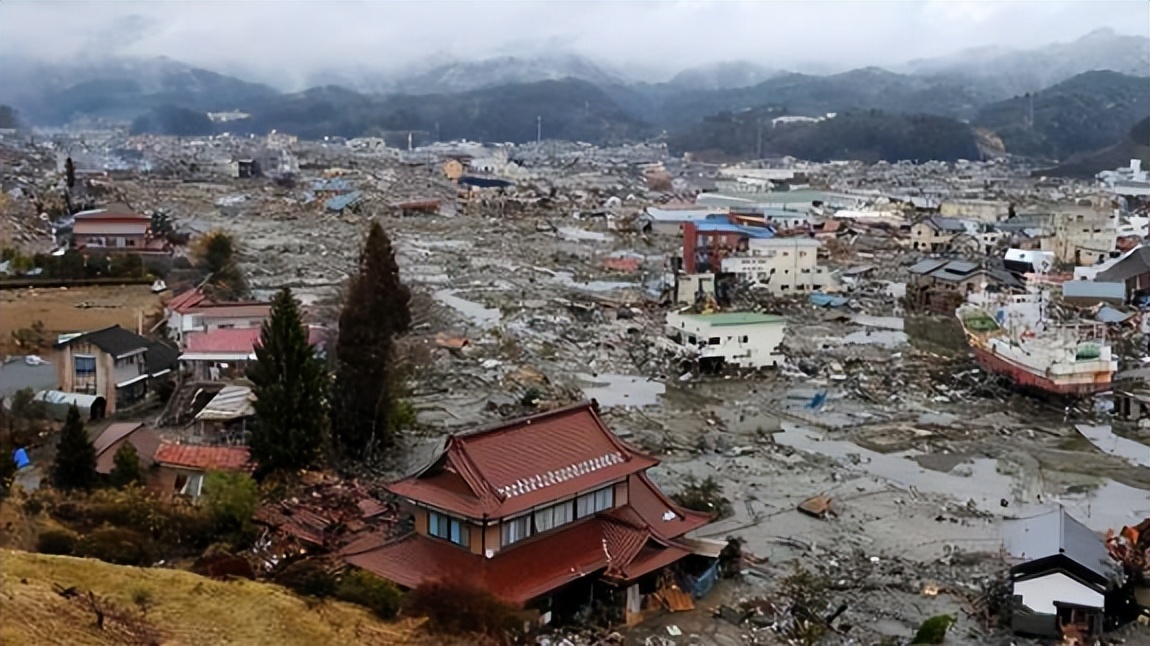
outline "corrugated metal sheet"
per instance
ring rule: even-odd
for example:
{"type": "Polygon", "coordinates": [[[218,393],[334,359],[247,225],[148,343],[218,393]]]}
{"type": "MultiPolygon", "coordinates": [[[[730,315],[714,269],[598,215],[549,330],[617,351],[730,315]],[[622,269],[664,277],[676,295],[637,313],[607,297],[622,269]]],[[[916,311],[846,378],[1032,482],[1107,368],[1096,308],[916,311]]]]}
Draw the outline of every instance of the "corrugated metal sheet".
{"type": "Polygon", "coordinates": [[[209,421],[227,421],[255,415],[254,406],[255,396],[250,388],[242,386],[225,386],[196,416],[196,420],[209,421]]]}

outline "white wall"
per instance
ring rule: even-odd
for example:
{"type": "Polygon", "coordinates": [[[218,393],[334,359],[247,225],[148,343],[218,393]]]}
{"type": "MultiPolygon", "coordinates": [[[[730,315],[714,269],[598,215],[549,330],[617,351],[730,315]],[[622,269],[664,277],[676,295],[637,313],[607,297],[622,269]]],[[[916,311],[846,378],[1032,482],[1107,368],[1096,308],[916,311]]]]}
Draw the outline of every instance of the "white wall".
{"type": "Polygon", "coordinates": [[[1053,601],[1066,602],[1096,608],[1104,608],[1104,598],[1102,594],[1064,574],[1056,572],[1046,576],[1014,583],[1014,595],[1022,595],[1023,604],[1035,612],[1049,614],[1057,614],[1053,601]]]}
{"type": "Polygon", "coordinates": [[[722,357],[726,363],[745,368],[758,368],[774,366],[783,361],[783,356],[775,352],[785,336],[785,322],[714,326],[704,322],[699,322],[695,317],[669,313],[667,321],[667,333],[681,335],[680,344],[699,348],[700,357],[722,357]],[[709,344],[710,339],[719,339],[718,344],[709,344]]]}
{"type": "Polygon", "coordinates": [[[774,238],[770,239],[751,239],[745,255],[727,257],[722,259],[722,271],[737,274],[741,279],[763,283],[772,294],[783,295],[822,289],[831,286],[832,280],[827,269],[818,265],[817,254],[820,242],[809,238],[774,238]]]}

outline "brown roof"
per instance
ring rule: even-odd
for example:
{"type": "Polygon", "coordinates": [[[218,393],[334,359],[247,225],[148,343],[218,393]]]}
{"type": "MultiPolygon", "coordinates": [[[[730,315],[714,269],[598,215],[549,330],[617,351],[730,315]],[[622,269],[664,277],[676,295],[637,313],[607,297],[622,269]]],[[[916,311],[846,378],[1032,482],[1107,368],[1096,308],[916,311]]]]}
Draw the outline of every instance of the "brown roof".
{"type": "Polygon", "coordinates": [[[98,457],[108,450],[108,448],[117,442],[143,426],[143,422],[118,422],[110,425],[93,440],[93,446],[98,457]]]}
{"type": "Polygon", "coordinates": [[[589,403],[575,405],[479,430],[450,436],[443,453],[428,467],[389,486],[392,492],[404,498],[471,518],[501,518],[551,501],[581,493],[657,465],[659,460],[638,452],[623,443],[604,425],[589,403]]]}
{"type": "Polygon", "coordinates": [[[245,470],[249,465],[249,448],[239,446],[210,446],[177,444],[162,442],[155,453],[155,462],[165,465],[206,471],[213,470],[245,470]]]}
{"type": "Polygon", "coordinates": [[[614,579],[628,581],[678,560],[690,553],[684,546],[657,540],[645,529],[612,512],[584,519],[562,529],[534,537],[487,558],[441,540],[414,533],[381,547],[378,542],[360,541],[343,551],[346,562],[412,589],[426,581],[447,581],[480,587],[512,603],[522,604],[582,577],[602,571],[614,579]]]}
{"type": "Polygon", "coordinates": [[[157,433],[153,430],[144,426],[143,422],[121,422],[109,425],[93,442],[97,458],[97,471],[106,474],[111,472],[114,467],[114,459],[115,451],[111,448],[121,446],[124,440],[129,441],[135,447],[141,466],[146,468],[153,463],[153,457],[161,442],[157,433]]]}
{"type": "Polygon", "coordinates": [[[643,523],[651,529],[652,533],[661,538],[669,539],[681,536],[708,523],[712,518],[707,514],[685,509],[670,501],[648,477],[644,472],[630,477],[628,487],[628,504],[642,519],[643,523]],[[669,517],[668,512],[672,512],[674,517],[669,517]]]}

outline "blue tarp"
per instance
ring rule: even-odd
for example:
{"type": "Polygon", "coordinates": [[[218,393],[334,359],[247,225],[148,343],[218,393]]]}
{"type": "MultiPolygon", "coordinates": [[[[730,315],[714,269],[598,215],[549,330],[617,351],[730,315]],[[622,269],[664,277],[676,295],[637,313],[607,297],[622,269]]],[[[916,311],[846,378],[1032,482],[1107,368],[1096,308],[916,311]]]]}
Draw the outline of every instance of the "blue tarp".
{"type": "Polygon", "coordinates": [[[765,239],[774,237],[774,232],[768,228],[738,225],[726,223],[705,221],[696,224],[696,231],[699,233],[734,233],[744,235],[751,238],[758,238],[765,239]]]}
{"type": "Polygon", "coordinates": [[[816,292],[809,295],[809,302],[815,306],[824,307],[840,307],[848,303],[848,298],[816,292]]]}
{"type": "Polygon", "coordinates": [[[512,182],[500,179],[470,176],[464,176],[459,178],[458,182],[460,185],[473,186],[480,188],[501,188],[511,186],[512,182]]]}
{"type": "Polygon", "coordinates": [[[30,460],[24,448],[18,448],[13,453],[13,459],[18,469],[23,468],[31,464],[30,460]]]}
{"type": "Polygon", "coordinates": [[[353,192],[333,197],[325,201],[325,209],[332,211],[341,211],[359,201],[362,197],[361,191],[353,191],[353,192]]]}
{"type": "Polygon", "coordinates": [[[808,409],[815,410],[819,409],[825,403],[827,396],[827,391],[819,391],[805,407],[808,409]]]}

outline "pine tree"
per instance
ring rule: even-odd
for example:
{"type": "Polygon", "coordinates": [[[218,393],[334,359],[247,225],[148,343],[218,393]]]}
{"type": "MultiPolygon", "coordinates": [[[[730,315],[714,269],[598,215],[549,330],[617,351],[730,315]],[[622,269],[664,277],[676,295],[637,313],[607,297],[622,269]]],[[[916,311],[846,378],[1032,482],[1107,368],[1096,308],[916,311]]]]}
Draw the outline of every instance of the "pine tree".
{"type": "Polygon", "coordinates": [[[409,308],[410,292],[400,279],[399,269],[391,242],[377,221],[371,227],[359,259],[358,270],[350,279],[340,320],[336,351],[336,370],[332,415],[334,439],[347,455],[362,455],[364,451],[391,444],[394,439],[389,423],[396,377],[393,370],[394,338],[410,329],[411,321],[409,308]]]}
{"type": "Polygon", "coordinates": [[[283,288],[273,297],[270,318],[262,325],[260,342],[255,350],[256,362],[248,371],[256,400],[254,404],[257,422],[249,441],[252,458],[257,463],[257,474],[262,475],[276,471],[307,468],[318,464],[326,441],[328,376],[322,361],[308,341],[308,333],[302,321],[298,303],[289,288],[283,288]]]}
{"type": "Polygon", "coordinates": [[[77,407],[73,404],[69,409],[62,429],[55,460],[51,470],[51,481],[56,488],[64,490],[91,490],[97,482],[96,455],[94,447],[88,435],[77,407]]]}
{"type": "Polygon", "coordinates": [[[70,156],[66,158],[65,164],[66,184],[68,189],[73,189],[75,186],[75,167],[72,159],[70,156]]]}
{"type": "Polygon", "coordinates": [[[126,441],[117,451],[114,456],[114,465],[110,475],[110,481],[113,486],[120,488],[135,484],[141,484],[144,480],[137,450],[131,442],[126,441]]]}
{"type": "Polygon", "coordinates": [[[0,500],[6,497],[15,478],[18,469],[15,459],[14,452],[16,448],[13,438],[13,430],[11,426],[11,420],[5,407],[3,397],[0,397],[0,500]]]}

